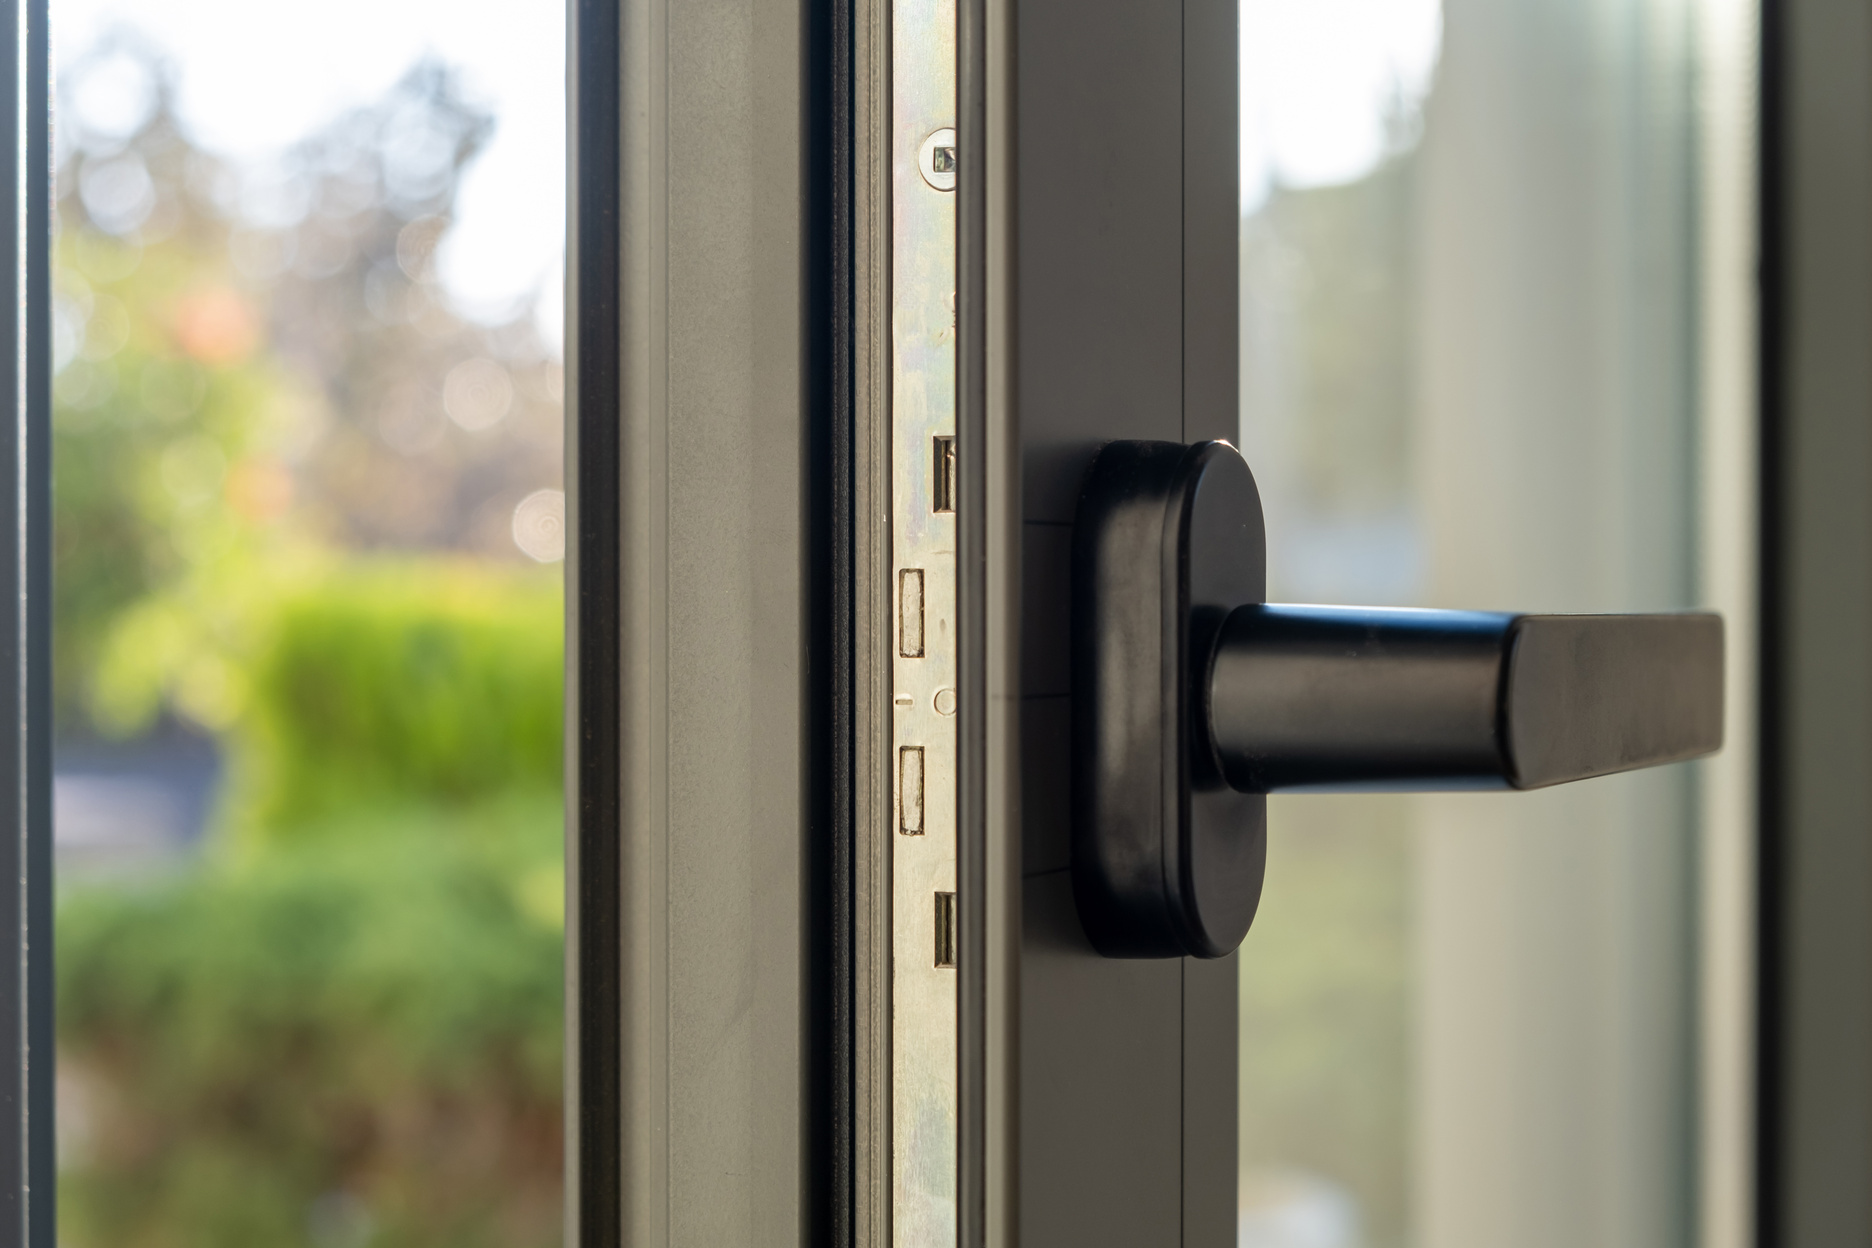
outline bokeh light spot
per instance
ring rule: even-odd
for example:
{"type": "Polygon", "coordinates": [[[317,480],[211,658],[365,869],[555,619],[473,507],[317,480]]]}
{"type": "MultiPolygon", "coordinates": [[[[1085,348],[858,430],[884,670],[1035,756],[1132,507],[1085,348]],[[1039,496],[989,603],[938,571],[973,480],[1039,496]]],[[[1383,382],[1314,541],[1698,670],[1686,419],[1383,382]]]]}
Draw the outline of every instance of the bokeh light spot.
{"type": "Polygon", "coordinates": [[[86,160],[79,177],[80,196],[91,219],[101,229],[113,235],[128,234],[147,221],[156,205],[155,188],[147,167],[141,157],[132,151],[104,160],[86,160]]]}
{"type": "Polygon", "coordinates": [[[183,351],[195,359],[209,365],[227,365],[244,359],[256,345],[259,329],[251,305],[237,292],[224,286],[197,292],[185,298],[177,308],[174,323],[176,341],[183,351]]]}
{"type": "Polygon", "coordinates": [[[565,494],[557,489],[543,489],[528,495],[516,506],[513,517],[512,532],[515,545],[530,558],[542,563],[558,562],[564,560],[566,547],[565,522],[565,494]]]}
{"type": "Polygon", "coordinates": [[[450,370],[444,385],[444,408],[451,420],[466,430],[477,431],[490,428],[506,416],[513,400],[514,390],[510,374],[501,364],[484,357],[476,357],[462,362],[450,370]]]}

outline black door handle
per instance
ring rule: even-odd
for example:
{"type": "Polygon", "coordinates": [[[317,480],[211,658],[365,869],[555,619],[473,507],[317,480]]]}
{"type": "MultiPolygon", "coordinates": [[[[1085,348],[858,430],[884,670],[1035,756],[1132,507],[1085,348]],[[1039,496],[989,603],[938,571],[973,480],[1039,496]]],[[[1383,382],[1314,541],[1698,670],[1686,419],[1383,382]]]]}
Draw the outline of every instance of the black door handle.
{"type": "Polygon", "coordinates": [[[1098,951],[1115,957],[1223,956],[1241,942],[1257,907],[1265,862],[1265,793],[1290,788],[1531,788],[1699,756],[1720,748],[1722,731],[1722,623],[1711,614],[1577,616],[1265,605],[1265,540],[1258,494],[1241,454],[1225,443],[1114,442],[1102,449],[1087,477],[1074,538],[1074,886],[1083,925],[1098,951]]]}
{"type": "Polygon", "coordinates": [[[1207,681],[1208,743],[1229,786],[1248,793],[1307,787],[1533,788],[1700,756],[1721,746],[1723,625],[1716,615],[1520,615],[1461,611],[1250,605],[1231,612],[1213,649],[1207,681]]]}

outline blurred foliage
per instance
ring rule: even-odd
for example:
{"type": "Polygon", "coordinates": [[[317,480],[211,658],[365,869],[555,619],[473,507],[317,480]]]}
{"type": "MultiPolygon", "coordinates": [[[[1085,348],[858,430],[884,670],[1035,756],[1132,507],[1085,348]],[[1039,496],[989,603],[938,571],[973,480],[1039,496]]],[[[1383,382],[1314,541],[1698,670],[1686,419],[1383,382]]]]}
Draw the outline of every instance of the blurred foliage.
{"type": "Polygon", "coordinates": [[[147,720],[166,701],[192,706],[188,682],[210,671],[233,774],[228,823],[243,836],[281,836],[330,813],[419,800],[456,805],[517,789],[551,789],[560,782],[563,705],[563,607],[558,572],[445,559],[348,559],[305,559],[283,574],[256,569],[246,583],[211,587],[204,594],[153,597],[126,614],[113,636],[98,684],[99,703],[127,721],[147,720]]]}
{"type": "Polygon", "coordinates": [[[232,237],[233,254],[251,281],[271,288],[269,339],[280,355],[320,383],[333,420],[304,458],[310,520],[332,541],[350,548],[439,548],[513,559],[512,510],[525,493],[560,482],[563,444],[561,366],[538,334],[532,305],[476,310],[486,323],[460,316],[437,280],[461,173],[491,135],[495,121],[475,104],[453,72],[436,63],[422,63],[383,99],[338,119],[288,152],[277,168],[252,176],[243,194],[260,208],[232,237]]]}
{"type": "Polygon", "coordinates": [[[1241,950],[1240,1162],[1244,1172],[1305,1170],[1343,1186],[1358,1202],[1367,1248],[1399,1248],[1408,1236],[1408,1127],[1411,925],[1411,801],[1404,795],[1312,796],[1270,799],[1267,889],[1254,925],[1241,950]]]}
{"type": "Polygon", "coordinates": [[[421,807],[348,816],[318,836],[137,891],[91,890],[66,898],[59,916],[58,982],[66,1130],[61,1242],[112,1248],[298,1248],[366,1242],[386,1248],[542,1248],[559,1243],[561,1014],[560,809],[556,794],[543,791],[447,811],[421,807]]]}
{"type": "MultiPolygon", "coordinates": [[[[347,114],[267,166],[233,166],[194,146],[173,113],[174,84],[159,55],[128,33],[118,33],[79,61],[61,91],[73,94],[87,73],[141,76],[149,88],[147,112],[122,134],[85,131],[77,107],[60,110],[55,315],[54,443],[58,717],[63,731],[134,731],[149,724],[149,706],[97,703],[92,684],[119,618],[133,605],[166,594],[176,617],[223,630],[237,601],[265,595],[245,584],[256,574],[284,578],[316,549],[445,550],[514,562],[512,509],[528,493],[560,483],[561,374],[526,305],[504,310],[485,323],[455,312],[436,280],[436,253],[445,241],[461,177],[493,126],[447,67],[420,63],[379,103],[347,114]]],[[[172,682],[170,710],[217,730],[235,713],[226,670],[207,665],[172,682]]]]}
{"type": "MultiPolygon", "coordinates": [[[[57,321],[62,368],[56,381],[53,435],[56,576],[54,609],[60,628],[55,685],[61,720],[83,722],[88,681],[118,617],[147,596],[194,582],[217,585],[281,558],[293,539],[279,523],[293,501],[289,461],[313,416],[313,398],[285,369],[257,350],[260,308],[232,285],[224,251],[210,231],[188,232],[155,247],[116,238],[79,223],[64,230],[58,244],[57,321]]],[[[222,718],[211,695],[198,691],[185,708],[212,726],[222,718]]]]}
{"type": "Polygon", "coordinates": [[[558,788],[563,647],[559,578],[544,570],[407,560],[334,562],[242,619],[255,632],[221,659],[240,679],[239,711],[226,726],[235,791],[218,851],[192,870],[148,886],[80,889],[65,896],[58,916],[60,1028],[66,1094],[79,1102],[62,1195],[66,1243],[104,1248],[283,1248],[355,1242],[394,1248],[532,1248],[558,1242],[563,919],[562,814],[558,788]],[[347,1240],[319,1219],[368,1228],[347,1240]]]}
{"type": "Polygon", "coordinates": [[[358,565],[297,589],[282,605],[253,666],[252,745],[236,734],[236,766],[254,768],[252,806],[241,814],[257,828],[293,828],[330,811],[366,807],[414,793],[454,805],[516,789],[551,790],[560,783],[563,727],[563,611],[559,575],[527,569],[512,572],[462,564],[394,562],[358,565]]]}
{"type": "Polygon", "coordinates": [[[58,720],[68,738],[99,730],[131,737],[172,716],[215,733],[229,766],[219,821],[199,855],[165,873],[66,887],[58,913],[62,1244],[77,1248],[537,1248],[560,1242],[563,903],[560,773],[563,646],[560,575],[519,559],[507,527],[516,498],[559,480],[557,369],[520,308],[490,326],[457,316],[435,285],[432,254],[448,228],[459,178],[491,127],[442,66],[420,65],[378,105],[349,114],[268,169],[232,168],[193,146],[175,121],[161,58],[122,34],[93,54],[91,67],[148,78],[148,113],[122,133],[86,133],[61,112],[54,433],[58,720]]]}

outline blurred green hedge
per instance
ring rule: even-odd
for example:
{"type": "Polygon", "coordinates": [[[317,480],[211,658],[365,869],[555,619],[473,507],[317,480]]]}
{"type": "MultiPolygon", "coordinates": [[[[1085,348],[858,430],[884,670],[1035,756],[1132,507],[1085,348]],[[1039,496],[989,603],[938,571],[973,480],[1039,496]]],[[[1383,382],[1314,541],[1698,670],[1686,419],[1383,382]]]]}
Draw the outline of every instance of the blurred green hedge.
{"type": "Polygon", "coordinates": [[[350,565],[287,593],[259,629],[263,640],[251,661],[246,710],[230,738],[238,779],[236,819],[274,835],[333,812],[415,800],[457,804],[516,788],[557,789],[561,782],[563,699],[563,613],[557,572],[446,562],[401,560],[350,565]]]}
{"type": "Polygon", "coordinates": [[[63,1243],[81,1248],[538,1248],[559,1242],[563,907],[559,765],[563,642],[558,577],[448,562],[337,564],[251,613],[237,645],[244,693],[226,733],[234,793],[201,861],[165,878],[68,889],[58,915],[63,1243]]]}

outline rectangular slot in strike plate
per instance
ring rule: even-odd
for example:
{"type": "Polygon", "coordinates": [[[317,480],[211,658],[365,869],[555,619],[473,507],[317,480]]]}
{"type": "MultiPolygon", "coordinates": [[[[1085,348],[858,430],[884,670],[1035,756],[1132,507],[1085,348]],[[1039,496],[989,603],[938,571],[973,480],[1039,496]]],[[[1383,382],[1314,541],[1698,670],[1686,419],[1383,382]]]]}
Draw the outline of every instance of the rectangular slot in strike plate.
{"type": "Polygon", "coordinates": [[[899,833],[908,836],[922,836],[925,830],[924,749],[916,746],[904,746],[899,749],[899,833]]]}
{"type": "Polygon", "coordinates": [[[956,964],[957,918],[956,893],[937,891],[935,895],[934,918],[934,966],[939,969],[954,969],[956,964]]]}
{"type": "Polygon", "coordinates": [[[922,658],[925,652],[924,631],[924,572],[920,569],[905,569],[899,573],[899,653],[901,657],[922,658]]]}
{"type": "Polygon", "coordinates": [[[954,436],[937,435],[933,439],[933,455],[932,510],[937,513],[953,513],[955,509],[957,470],[956,440],[954,436]]]}

